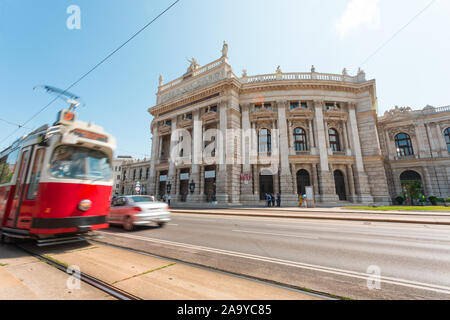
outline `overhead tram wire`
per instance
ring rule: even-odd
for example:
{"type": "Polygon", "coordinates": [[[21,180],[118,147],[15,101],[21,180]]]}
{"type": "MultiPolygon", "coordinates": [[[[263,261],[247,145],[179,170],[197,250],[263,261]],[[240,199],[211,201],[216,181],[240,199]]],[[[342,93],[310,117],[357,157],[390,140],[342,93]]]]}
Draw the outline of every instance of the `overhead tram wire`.
{"type": "Polygon", "coordinates": [[[168,11],[179,2],[182,0],[176,0],[169,6],[144,26],[135,33],[123,43],[93,67],[74,82],[70,85],[60,94],[53,99],[47,104],[43,107],[25,122],[21,125],[16,130],[6,137],[0,141],[0,145],[2,144],[10,137],[27,124],[48,108],[52,104],[63,94],[77,84],[87,76],[101,65],[112,56],[126,45],[138,35],[168,11]]]}
{"type": "MultiPolygon", "coordinates": [[[[433,0],[429,3],[420,11],[403,26],[388,39],[379,47],[362,62],[359,66],[360,68],[364,65],[371,59],[389,43],[400,33],[406,28],[416,19],[421,15],[438,0],[433,0]]],[[[356,70],[356,68],[352,70],[356,70]]]]}
{"type": "Polygon", "coordinates": [[[12,126],[17,126],[20,130],[20,128],[24,128],[29,130],[33,130],[31,128],[22,126],[22,125],[16,123],[0,118],[0,122],[1,121],[8,124],[12,126]]]}

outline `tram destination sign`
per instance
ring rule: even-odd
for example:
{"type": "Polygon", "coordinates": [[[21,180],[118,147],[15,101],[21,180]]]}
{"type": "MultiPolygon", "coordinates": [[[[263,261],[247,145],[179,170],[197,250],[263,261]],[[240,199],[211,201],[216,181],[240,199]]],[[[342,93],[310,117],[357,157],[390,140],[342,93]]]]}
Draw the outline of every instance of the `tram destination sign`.
{"type": "Polygon", "coordinates": [[[80,129],[75,129],[71,132],[75,135],[79,137],[89,139],[98,141],[103,142],[108,142],[108,137],[104,135],[99,134],[92,132],[80,129]]]}

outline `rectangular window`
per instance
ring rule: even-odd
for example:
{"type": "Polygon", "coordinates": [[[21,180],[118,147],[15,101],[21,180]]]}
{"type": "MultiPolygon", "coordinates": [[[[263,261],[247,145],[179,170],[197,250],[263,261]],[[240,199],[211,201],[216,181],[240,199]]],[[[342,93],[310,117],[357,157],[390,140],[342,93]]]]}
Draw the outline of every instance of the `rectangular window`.
{"type": "Polygon", "coordinates": [[[5,184],[11,182],[12,177],[15,171],[20,150],[21,149],[17,148],[16,149],[10,152],[5,156],[0,159],[0,184],[5,184]]]}
{"type": "Polygon", "coordinates": [[[28,200],[32,200],[36,199],[38,192],[39,183],[41,172],[43,166],[45,153],[45,148],[41,148],[36,151],[36,152],[34,161],[32,169],[30,182],[27,194],[27,198],[28,200]]]}

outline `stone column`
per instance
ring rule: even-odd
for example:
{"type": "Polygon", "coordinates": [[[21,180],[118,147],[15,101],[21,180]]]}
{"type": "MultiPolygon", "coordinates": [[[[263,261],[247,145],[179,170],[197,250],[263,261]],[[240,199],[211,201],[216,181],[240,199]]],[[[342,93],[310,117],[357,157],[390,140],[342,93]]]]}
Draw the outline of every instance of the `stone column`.
{"type": "Polygon", "coordinates": [[[403,192],[401,183],[400,178],[400,172],[397,170],[392,170],[392,176],[394,184],[396,194],[393,195],[394,198],[398,196],[403,196],[402,192],[403,192]]]}
{"type": "Polygon", "coordinates": [[[246,184],[244,180],[240,180],[241,187],[240,192],[240,197],[241,201],[246,202],[256,200],[253,194],[252,186],[254,178],[252,174],[251,161],[252,151],[251,153],[253,134],[249,116],[250,104],[246,104],[242,106],[242,129],[241,140],[242,151],[241,156],[242,162],[242,174],[251,176],[250,180],[246,184]]]}
{"type": "Polygon", "coordinates": [[[323,114],[323,102],[319,101],[314,101],[315,115],[315,119],[317,134],[317,143],[319,150],[320,159],[319,168],[319,174],[318,178],[321,190],[320,199],[321,202],[338,202],[338,197],[335,190],[334,178],[332,174],[329,169],[327,142],[327,138],[325,134],[325,130],[323,114]]]}
{"type": "Polygon", "coordinates": [[[155,165],[158,158],[159,160],[159,156],[157,151],[159,150],[159,135],[158,126],[156,122],[153,127],[152,134],[152,149],[151,153],[150,170],[150,176],[148,180],[148,182],[147,189],[150,195],[156,195],[157,185],[156,187],[157,182],[156,179],[156,169],[155,165]]]}
{"type": "Polygon", "coordinates": [[[308,119],[309,138],[309,149],[311,152],[311,154],[315,154],[316,145],[314,139],[313,131],[312,120],[310,119],[308,119]]]}
{"type": "Polygon", "coordinates": [[[313,163],[312,165],[311,163],[312,177],[313,187],[315,199],[316,200],[320,199],[320,193],[319,182],[317,172],[317,164],[313,163]]]}
{"type": "Polygon", "coordinates": [[[202,164],[200,167],[199,188],[200,188],[200,201],[204,201],[205,199],[205,192],[204,188],[205,184],[205,168],[202,164]]]}
{"type": "Polygon", "coordinates": [[[190,178],[190,182],[195,182],[195,189],[193,194],[189,191],[187,199],[188,201],[195,202],[199,201],[201,197],[200,184],[200,168],[202,161],[202,145],[203,137],[202,135],[203,131],[202,126],[202,122],[199,118],[199,110],[193,111],[193,122],[192,145],[192,154],[191,156],[192,162],[190,178]]]}
{"type": "Polygon", "coordinates": [[[356,201],[355,188],[354,181],[354,177],[353,172],[352,165],[347,165],[346,168],[348,180],[349,190],[350,195],[349,196],[349,201],[354,202],[356,201]]]}
{"type": "Polygon", "coordinates": [[[435,193],[433,191],[432,181],[427,167],[425,167],[423,168],[424,174],[424,180],[423,182],[424,186],[423,186],[427,196],[435,195],[435,193]]]}
{"type": "Polygon", "coordinates": [[[176,174],[175,178],[176,184],[175,188],[176,192],[174,196],[174,199],[175,197],[177,201],[179,200],[180,192],[180,181],[181,183],[180,176],[181,171],[180,169],[176,169],[176,174]]]}
{"type": "MultiPolygon", "coordinates": [[[[223,203],[227,203],[229,198],[228,192],[227,177],[226,152],[227,152],[227,111],[228,105],[227,100],[223,100],[218,104],[219,112],[219,124],[217,142],[217,146],[216,153],[218,157],[218,168],[216,180],[216,201],[223,203]]],[[[232,141],[229,143],[233,143],[232,141]]]]}
{"type": "Polygon", "coordinates": [[[293,190],[293,193],[297,195],[298,192],[297,187],[297,177],[296,166],[295,164],[291,164],[291,168],[293,184],[292,186],[293,190]]]}
{"type": "Polygon", "coordinates": [[[177,192],[177,174],[175,164],[176,156],[177,156],[175,148],[176,148],[178,141],[178,136],[176,132],[177,124],[177,119],[175,116],[171,121],[171,137],[170,141],[169,160],[169,168],[167,182],[171,184],[171,195],[172,201],[178,201],[176,196],[177,192]]]}
{"type": "MultiPolygon", "coordinates": [[[[292,175],[296,173],[291,172],[289,164],[288,134],[287,127],[286,111],[286,107],[287,101],[277,101],[278,117],[279,142],[280,158],[280,164],[279,185],[281,196],[282,203],[295,204],[297,197],[295,193],[293,188],[293,184],[292,175]]],[[[276,176],[278,177],[278,172],[276,176]]]]}
{"type": "Polygon", "coordinates": [[[360,145],[359,134],[356,117],[356,104],[349,104],[349,122],[354,155],[355,155],[356,166],[356,170],[354,171],[355,181],[355,187],[358,192],[358,198],[359,202],[366,203],[373,203],[373,197],[371,196],[368,178],[368,176],[365,172],[362,158],[362,154],[360,145]]]}
{"type": "Polygon", "coordinates": [[[344,146],[346,154],[347,155],[351,155],[351,151],[349,145],[348,137],[347,126],[346,121],[344,121],[342,126],[343,136],[344,146]]]}
{"type": "Polygon", "coordinates": [[[288,141],[289,153],[290,155],[294,155],[296,154],[294,146],[294,142],[293,133],[294,127],[293,129],[292,122],[290,121],[288,121],[288,125],[287,128],[288,132],[287,133],[288,137],[288,141]]]}
{"type": "Polygon", "coordinates": [[[254,171],[253,169],[254,188],[253,192],[255,199],[255,200],[259,201],[260,197],[259,192],[260,188],[259,183],[259,168],[257,164],[254,164],[253,167],[254,171]]]}

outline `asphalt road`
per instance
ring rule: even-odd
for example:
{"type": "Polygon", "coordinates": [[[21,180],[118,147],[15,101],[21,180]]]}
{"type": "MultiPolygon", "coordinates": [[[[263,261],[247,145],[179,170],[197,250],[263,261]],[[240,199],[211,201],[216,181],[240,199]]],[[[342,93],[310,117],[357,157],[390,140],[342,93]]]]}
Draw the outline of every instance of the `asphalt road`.
{"type": "Polygon", "coordinates": [[[232,217],[207,215],[183,214],[173,214],[172,221],[163,228],[140,228],[133,232],[125,232],[120,228],[110,228],[104,238],[113,243],[236,273],[345,297],[360,299],[450,299],[450,226],[342,221],[251,217],[232,217]]]}

